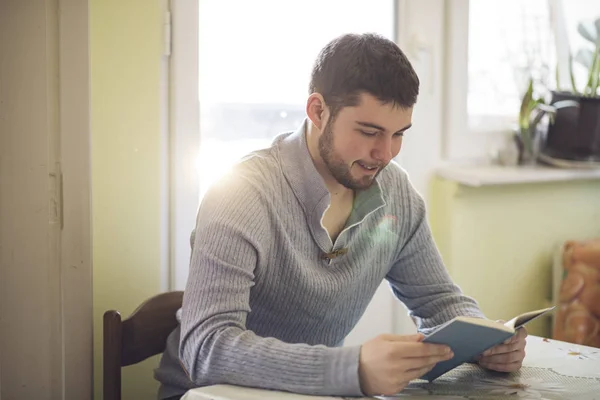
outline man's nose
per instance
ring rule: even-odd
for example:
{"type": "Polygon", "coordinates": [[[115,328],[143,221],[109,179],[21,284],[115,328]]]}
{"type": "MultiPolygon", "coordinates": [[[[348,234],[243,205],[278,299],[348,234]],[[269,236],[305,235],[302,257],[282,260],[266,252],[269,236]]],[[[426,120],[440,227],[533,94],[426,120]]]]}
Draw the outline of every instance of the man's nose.
{"type": "Polygon", "coordinates": [[[380,137],[377,141],[375,146],[372,152],[372,157],[383,164],[386,164],[390,162],[393,156],[392,142],[390,138],[384,137],[380,137]]]}

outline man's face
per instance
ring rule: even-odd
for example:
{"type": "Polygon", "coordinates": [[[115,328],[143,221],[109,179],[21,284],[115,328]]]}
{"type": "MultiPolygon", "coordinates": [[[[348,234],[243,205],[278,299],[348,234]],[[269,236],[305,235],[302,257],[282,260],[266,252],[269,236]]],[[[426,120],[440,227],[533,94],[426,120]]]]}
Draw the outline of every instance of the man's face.
{"type": "Polygon", "coordinates": [[[373,183],[375,178],[400,151],[403,132],[411,126],[412,109],[402,109],[391,104],[383,104],[376,98],[368,94],[362,94],[360,105],[353,107],[345,107],[340,110],[332,123],[331,117],[327,122],[319,139],[319,153],[324,163],[333,177],[342,185],[353,190],[367,189],[373,183]]]}

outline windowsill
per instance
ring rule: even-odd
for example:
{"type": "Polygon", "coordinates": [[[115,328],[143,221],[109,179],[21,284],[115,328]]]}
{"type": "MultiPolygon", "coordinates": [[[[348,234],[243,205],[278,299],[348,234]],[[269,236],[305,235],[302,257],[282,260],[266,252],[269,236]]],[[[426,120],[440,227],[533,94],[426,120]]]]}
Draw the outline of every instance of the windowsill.
{"type": "Polygon", "coordinates": [[[446,165],[436,169],[436,175],[444,179],[456,182],[463,185],[473,187],[477,187],[499,185],[570,181],[579,180],[600,180],[600,169],[562,169],[544,166],[509,166],[487,165],[446,165]]]}

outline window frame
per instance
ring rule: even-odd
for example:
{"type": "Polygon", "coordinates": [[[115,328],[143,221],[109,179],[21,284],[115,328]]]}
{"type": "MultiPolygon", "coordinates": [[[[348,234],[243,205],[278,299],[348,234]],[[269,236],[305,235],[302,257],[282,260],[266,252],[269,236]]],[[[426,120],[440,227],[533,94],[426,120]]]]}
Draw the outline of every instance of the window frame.
{"type": "Polygon", "coordinates": [[[190,235],[195,225],[200,187],[196,169],[196,159],[201,137],[199,129],[200,125],[199,85],[199,29],[198,22],[199,4],[198,0],[170,0],[170,21],[167,21],[170,39],[169,80],[169,195],[169,290],[183,290],[187,281],[188,270],[191,254],[190,235]]]}
{"type": "MultiPolygon", "coordinates": [[[[444,45],[446,53],[445,87],[444,94],[445,113],[444,118],[446,129],[442,134],[443,140],[441,159],[446,163],[469,162],[489,162],[489,151],[498,144],[515,123],[514,119],[509,117],[505,119],[501,116],[489,117],[495,121],[490,124],[492,128],[486,128],[481,124],[474,128],[469,126],[468,101],[468,58],[469,36],[469,0],[450,0],[447,4],[445,19],[446,33],[444,45]]],[[[564,0],[547,0],[551,17],[550,25],[553,32],[560,71],[561,82],[568,82],[568,38],[566,34],[564,10],[564,0]]]]}

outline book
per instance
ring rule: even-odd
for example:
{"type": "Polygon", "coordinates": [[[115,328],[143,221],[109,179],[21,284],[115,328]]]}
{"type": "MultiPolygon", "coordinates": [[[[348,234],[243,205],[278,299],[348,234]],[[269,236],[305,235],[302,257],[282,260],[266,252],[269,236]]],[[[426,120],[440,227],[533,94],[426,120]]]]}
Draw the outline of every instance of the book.
{"type": "Polygon", "coordinates": [[[454,354],[453,358],[440,362],[431,370],[420,378],[431,382],[443,374],[466,362],[474,361],[475,357],[487,350],[503,342],[514,335],[519,329],[529,322],[553,310],[556,307],[551,307],[520,314],[504,324],[502,323],[480,318],[459,316],[440,326],[424,338],[423,342],[449,345],[454,354]]]}

